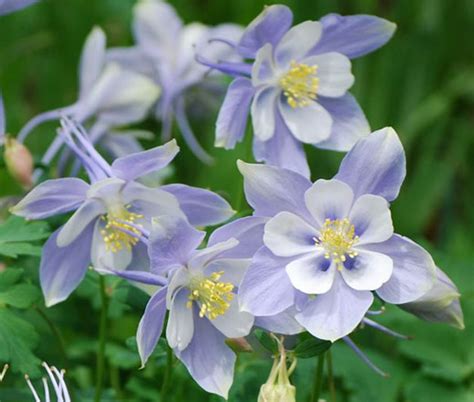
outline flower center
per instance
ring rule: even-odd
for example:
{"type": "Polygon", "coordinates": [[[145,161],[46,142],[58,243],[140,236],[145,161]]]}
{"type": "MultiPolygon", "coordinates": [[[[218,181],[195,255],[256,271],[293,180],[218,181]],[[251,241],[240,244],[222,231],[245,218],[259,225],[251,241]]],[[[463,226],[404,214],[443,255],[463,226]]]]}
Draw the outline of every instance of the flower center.
{"type": "Polygon", "coordinates": [[[316,75],[317,69],[317,65],[311,66],[301,63],[296,63],[295,61],[291,61],[290,69],[280,80],[279,82],[287,99],[288,104],[293,108],[300,107],[304,107],[310,104],[310,102],[316,99],[319,80],[316,75]]]}
{"type": "Polygon", "coordinates": [[[106,223],[104,228],[100,232],[105,242],[107,251],[117,252],[123,249],[124,247],[129,250],[138,243],[141,234],[140,230],[136,228],[135,221],[138,219],[143,218],[143,215],[138,214],[128,211],[128,206],[122,207],[123,206],[111,210],[105,215],[101,217],[106,223]]]}
{"type": "Polygon", "coordinates": [[[187,308],[191,308],[193,300],[201,304],[199,315],[201,318],[205,316],[212,320],[219,316],[224,314],[230,306],[230,302],[234,299],[234,295],[232,292],[234,285],[230,283],[220,282],[220,279],[224,272],[223,270],[219,272],[214,272],[208,277],[196,279],[191,281],[189,300],[187,304],[187,308]]]}
{"type": "Polygon", "coordinates": [[[326,259],[332,259],[336,264],[340,271],[343,267],[343,263],[347,260],[346,255],[354,259],[358,253],[352,248],[359,238],[359,237],[355,235],[355,228],[347,218],[343,219],[338,219],[334,220],[326,219],[319,236],[314,238],[316,246],[324,250],[324,255],[326,259]]]}

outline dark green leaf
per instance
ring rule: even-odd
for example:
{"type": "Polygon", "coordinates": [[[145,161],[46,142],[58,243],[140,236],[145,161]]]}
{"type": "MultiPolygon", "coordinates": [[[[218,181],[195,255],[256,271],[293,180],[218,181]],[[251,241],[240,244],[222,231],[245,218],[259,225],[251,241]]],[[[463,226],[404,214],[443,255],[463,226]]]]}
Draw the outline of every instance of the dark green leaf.
{"type": "Polygon", "coordinates": [[[293,350],[294,354],[297,358],[310,358],[321,354],[328,350],[331,347],[332,343],[328,341],[322,340],[312,337],[313,338],[306,339],[299,343],[293,350]]]}

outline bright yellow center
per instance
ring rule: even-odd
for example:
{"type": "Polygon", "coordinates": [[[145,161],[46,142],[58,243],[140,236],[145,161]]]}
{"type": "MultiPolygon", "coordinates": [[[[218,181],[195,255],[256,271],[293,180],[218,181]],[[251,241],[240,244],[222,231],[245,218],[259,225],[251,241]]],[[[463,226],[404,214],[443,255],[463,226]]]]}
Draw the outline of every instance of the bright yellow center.
{"type": "Polygon", "coordinates": [[[320,236],[314,239],[317,247],[323,248],[326,259],[331,259],[336,263],[339,270],[343,269],[343,263],[346,261],[347,257],[353,258],[357,256],[357,252],[353,250],[353,245],[358,242],[359,237],[355,235],[355,229],[354,227],[347,218],[343,219],[338,219],[334,220],[326,219],[324,224],[320,232],[320,236]]]}
{"type": "Polygon", "coordinates": [[[281,78],[279,82],[287,99],[288,104],[293,108],[300,107],[304,107],[310,104],[310,102],[316,99],[319,82],[319,80],[316,75],[317,71],[317,65],[311,66],[305,64],[292,61],[290,66],[290,70],[281,78]]]}
{"type": "Polygon", "coordinates": [[[200,308],[199,316],[202,317],[207,316],[211,320],[225,313],[234,297],[233,291],[234,285],[230,283],[220,282],[220,279],[224,272],[223,271],[213,273],[208,277],[202,278],[191,281],[191,291],[187,305],[191,309],[193,301],[199,302],[201,307],[200,308]]]}
{"type": "Polygon", "coordinates": [[[117,252],[125,248],[129,250],[138,243],[141,233],[134,225],[137,219],[143,218],[143,215],[138,214],[128,211],[127,207],[120,207],[110,211],[105,215],[101,217],[106,223],[104,228],[100,232],[105,242],[107,251],[117,252]]]}

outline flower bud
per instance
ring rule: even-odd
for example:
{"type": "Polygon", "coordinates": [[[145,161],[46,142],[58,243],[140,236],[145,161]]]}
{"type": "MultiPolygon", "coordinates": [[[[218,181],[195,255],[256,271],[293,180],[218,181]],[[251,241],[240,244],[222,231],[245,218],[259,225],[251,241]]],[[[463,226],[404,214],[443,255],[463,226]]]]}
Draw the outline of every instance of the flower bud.
{"type": "Polygon", "coordinates": [[[4,156],[6,165],[10,173],[26,190],[32,187],[32,176],[34,164],[32,156],[28,149],[14,138],[6,137],[5,144],[5,149],[4,156]]]}
{"type": "Polygon", "coordinates": [[[258,402],[296,402],[296,389],[293,385],[289,384],[266,384],[261,385],[258,402]]]}
{"type": "Polygon", "coordinates": [[[289,378],[296,365],[296,360],[294,357],[289,370],[287,367],[287,358],[285,349],[283,343],[283,339],[277,339],[279,347],[279,353],[275,356],[272,368],[267,382],[261,386],[258,398],[258,402],[296,402],[296,388],[290,383],[289,378]]]}
{"type": "Polygon", "coordinates": [[[458,290],[454,284],[442,270],[436,267],[436,281],[430,290],[421,297],[413,302],[401,305],[400,307],[424,320],[434,322],[446,323],[460,329],[464,329],[464,320],[459,300],[460,294],[458,290]]]}

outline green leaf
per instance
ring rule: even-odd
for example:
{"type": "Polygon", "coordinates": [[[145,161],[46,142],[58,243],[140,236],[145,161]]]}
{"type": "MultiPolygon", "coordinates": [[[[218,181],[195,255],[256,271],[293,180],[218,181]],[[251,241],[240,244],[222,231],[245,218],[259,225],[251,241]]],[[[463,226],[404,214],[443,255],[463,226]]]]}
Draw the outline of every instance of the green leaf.
{"type": "Polygon", "coordinates": [[[13,268],[9,268],[4,271],[0,273],[0,291],[5,290],[6,290],[13,285],[19,281],[23,273],[22,269],[13,268]]]}
{"type": "Polygon", "coordinates": [[[0,362],[10,362],[13,372],[26,373],[33,377],[40,375],[39,369],[41,362],[31,351],[38,345],[38,335],[34,327],[30,323],[14,314],[7,309],[0,309],[0,362]]]}
{"type": "Polygon", "coordinates": [[[0,254],[12,258],[16,258],[20,255],[26,255],[40,257],[42,251],[42,247],[30,244],[31,243],[0,243],[0,254]]]}
{"type": "Polygon", "coordinates": [[[299,343],[293,350],[294,354],[297,358],[310,358],[321,354],[328,350],[331,347],[332,343],[328,341],[312,337],[313,338],[306,339],[299,343]]]}
{"type": "Polygon", "coordinates": [[[50,235],[47,223],[39,221],[31,222],[19,217],[14,216],[10,216],[4,223],[0,224],[0,242],[25,242],[39,240],[46,238],[50,235]]]}
{"type": "Polygon", "coordinates": [[[13,307],[20,308],[24,309],[29,307],[36,301],[40,299],[40,293],[37,287],[31,284],[19,284],[13,286],[9,289],[3,292],[0,292],[0,304],[7,304],[13,307]]]}
{"type": "Polygon", "coordinates": [[[41,246],[31,244],[31,242],[41,240],[49,236],[48,225],[44,222],[29,222],[20,217],[10,216],[4,223],[0,224],[0,254],[12,258],[16,258],[20,255],[39,256],[41,255],[41,246]]]}

